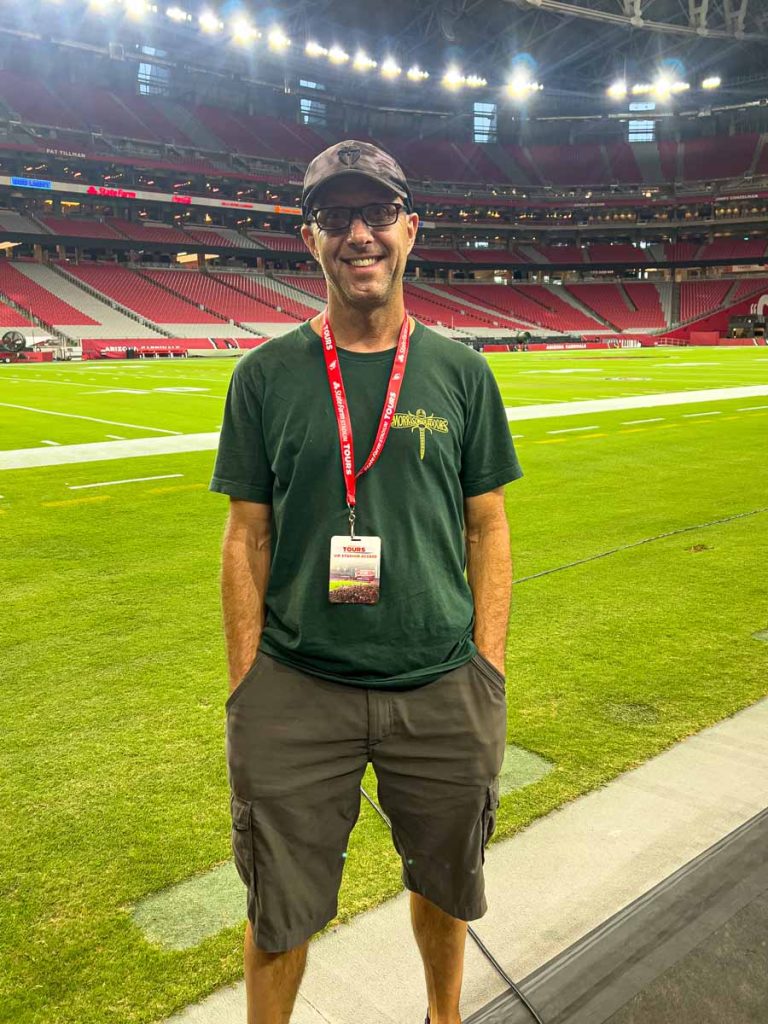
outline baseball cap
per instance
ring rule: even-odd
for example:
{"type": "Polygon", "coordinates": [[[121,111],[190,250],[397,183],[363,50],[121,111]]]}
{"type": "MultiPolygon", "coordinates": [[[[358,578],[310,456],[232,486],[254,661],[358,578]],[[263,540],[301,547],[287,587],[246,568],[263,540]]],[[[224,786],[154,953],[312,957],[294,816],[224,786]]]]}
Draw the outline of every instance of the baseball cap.
{"type": "Polygon", "coordinates": [[[392,156],[373,144],[354,140],[345,140],[326,149],[310,162],[305,175],[301,202],[304,219],[307,220],[315,196],[320,186],[340,176],[355,174],[366,177],[386,187],[403,199],[408,212],[412,212],[413,204],[411,192],[402,169],[392,156]]]}

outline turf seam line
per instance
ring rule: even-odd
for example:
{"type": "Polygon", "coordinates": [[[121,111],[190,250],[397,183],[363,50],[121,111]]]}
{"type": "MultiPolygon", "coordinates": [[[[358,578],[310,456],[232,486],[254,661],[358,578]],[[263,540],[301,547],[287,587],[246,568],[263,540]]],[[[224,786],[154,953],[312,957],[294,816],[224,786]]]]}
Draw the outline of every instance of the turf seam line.
{"type": "Polygon", "coordinates": [[[674,536],[693,531],[727,523],[734,520],[749,517],[768,512],[768,506],[760,509],[734,514],[722,519],[680,528],[675,530],[620,546],[601,553],[589,556],[563,565],[514,580],[515,585],[558,572],[580,565],[607,557],[613,554],[674,536]]]}

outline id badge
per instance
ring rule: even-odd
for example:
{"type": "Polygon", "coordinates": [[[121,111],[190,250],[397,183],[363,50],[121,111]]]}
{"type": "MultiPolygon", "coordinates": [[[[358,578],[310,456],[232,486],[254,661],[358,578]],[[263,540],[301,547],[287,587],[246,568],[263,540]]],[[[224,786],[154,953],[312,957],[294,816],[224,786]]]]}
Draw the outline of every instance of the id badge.
{"type": "Polygon", "coordinates": [[[331,537],[329,588],[329,599],[330,603],[374,604],[378,602],[380,591],[380,574],[381,538],[374,536],[352,538],[348,535],[331,537]]]}

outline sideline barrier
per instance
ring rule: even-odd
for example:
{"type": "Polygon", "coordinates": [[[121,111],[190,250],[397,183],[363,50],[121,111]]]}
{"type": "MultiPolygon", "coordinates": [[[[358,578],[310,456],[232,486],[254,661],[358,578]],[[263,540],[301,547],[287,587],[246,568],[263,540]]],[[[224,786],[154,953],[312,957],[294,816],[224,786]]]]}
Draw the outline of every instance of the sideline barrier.
{"type": "Polygon", "coordinates": [[[195,338],[173,339],[82,339],[82,360],[109,358],[118,359],[151,357],[170,358],[186,358],[191,350],[203,352],[212,350],[229,351],[233,354],[256,347],[267,339],[260,337],[246,338],[195,338]]]}

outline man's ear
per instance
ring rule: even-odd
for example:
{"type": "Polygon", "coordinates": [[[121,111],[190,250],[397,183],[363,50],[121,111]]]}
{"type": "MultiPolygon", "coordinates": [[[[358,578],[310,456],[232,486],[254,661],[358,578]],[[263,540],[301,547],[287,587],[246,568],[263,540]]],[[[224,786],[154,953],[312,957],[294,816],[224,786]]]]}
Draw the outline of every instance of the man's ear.
{"type": "Polygon", "coordinates": [[[419,217],[417,213],[411,213],[406,215],[406,223],[409,243],[408,252],[410,253],[415,243],[419,224],[419,217]]]}
{"type": "Polygon", "coordinates": [[[319,258],[314,233],[311,226],[305,223],[301,227],[301,236],[307,248],[315,260],[319,263],[319,258]]]}

